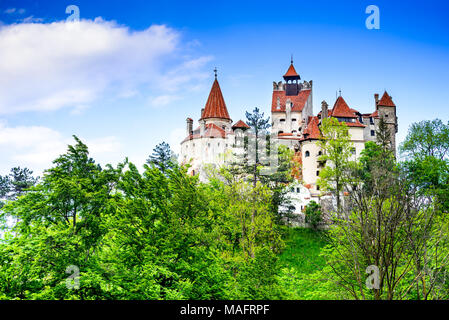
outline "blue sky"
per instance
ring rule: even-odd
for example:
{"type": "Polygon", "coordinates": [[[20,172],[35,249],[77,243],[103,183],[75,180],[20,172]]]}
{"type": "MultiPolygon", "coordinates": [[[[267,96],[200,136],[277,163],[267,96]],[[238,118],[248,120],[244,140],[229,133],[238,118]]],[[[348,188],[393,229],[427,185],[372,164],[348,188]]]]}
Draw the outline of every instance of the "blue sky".
{"type": "Polygon", "coordinates": [[[185,132],[185,119],[190,115],[196,122],[206,101],[213,79],[213,69],[217,66],[220,83],[232,120],[244,119],[245,112],[257,106],[269,114],[273,81],[281,81],[293,53],[296,69],[304,80],[314,80],[314,112],[318,112],[322,99],[333,105],[339,88],[350,107],[368,113],[374,109],[373,94],[387,90],[398,107],[399,127],[398,139],[402,141],[411,122],[436,118],[449,121],[449,4],[445,1],[237,1],[0,1],[0,155],[0,174],[5,174],[14,165],[26,166],[39,173],[50,166],[51,159],[65,150],[66,144],[72,142],[71,135],[76,134],[88,144],[95,159],[104,164],[109,162],[115,164],[127,157],[140,166],[157,143],[167,141],[176,149],[185,132]],[[377,5],[380,10],[380,30],[368,30],[365,25],[367,5],[377,5]],[[82,24],[75,28],[65,24],[67,5],[78,5],[82,24]]]}

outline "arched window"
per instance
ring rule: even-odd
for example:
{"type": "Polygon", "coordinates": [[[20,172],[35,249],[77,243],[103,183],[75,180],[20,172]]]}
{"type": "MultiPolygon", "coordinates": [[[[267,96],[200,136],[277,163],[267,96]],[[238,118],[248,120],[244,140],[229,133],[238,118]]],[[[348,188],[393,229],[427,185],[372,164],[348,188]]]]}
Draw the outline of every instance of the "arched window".
{"type": "Polygon", "coordinates": [[[316,176],[319,176],[320,172],[321,171],[316,171],[316,176]]]}
{"type": "Polygon", "coordinates": [[[322,151],[319,151],[318,154],[318,156],[321,156],[322,155],[322,151]]]}
{"type": "Polygon", "coordinates": [[[283,131],[279,131],[278,134],[283,134],[284,132],[283,131]]]}
{"type": "Polygon", "coordinates": [[[308,151],[305,152],[305,157],[310,157],[310,152],[308,151]]]}

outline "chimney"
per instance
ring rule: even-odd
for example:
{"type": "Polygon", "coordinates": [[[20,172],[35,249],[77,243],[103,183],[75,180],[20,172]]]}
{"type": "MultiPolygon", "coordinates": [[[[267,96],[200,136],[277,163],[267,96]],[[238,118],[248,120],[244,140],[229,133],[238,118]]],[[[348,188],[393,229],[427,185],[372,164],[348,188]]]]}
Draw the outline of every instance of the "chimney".
{"type": "Polygon", "coordinates": [[[379,100],[379,94],[375,93],[377,94],[374,94],[375,102],[375,108],[376,110],[379,108],[377,108],[379,100]]]}
{"type": "Polygon", "coordinates": [[[324,119],[328,117],[328,105],[326,101],[324,99],[321,104],[322,106],[321,115],[321,119],[324,119]]]}
{"type": "Polygon", "coordinates": [[[187,118],[186,120],[187,124],[186,130],[187,128],[187,134],[188,136],[192,134],[193,130],[193,120],[191,118],[187,118]]]}
{"type": "Polygon", "coordinates": [[[201,120],[200,123],[200,135],[201,137],[204,136],[205,132],[205,120],[201,120]]]}

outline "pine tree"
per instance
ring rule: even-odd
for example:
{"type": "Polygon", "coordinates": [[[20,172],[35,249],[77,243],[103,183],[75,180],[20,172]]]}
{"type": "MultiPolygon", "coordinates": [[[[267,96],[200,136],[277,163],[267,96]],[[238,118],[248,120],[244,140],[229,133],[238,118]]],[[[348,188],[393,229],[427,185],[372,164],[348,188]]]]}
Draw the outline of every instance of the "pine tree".
{"type": "Polygon", "coordinates": [[[151,154],[147,160],[147,164],[153,165],[160,169],[163,172],[174,167],[176,163],[176,157],[174,153],[171,149],[169,143],[163,142],[154,147],[152,155],[151,154]]]}

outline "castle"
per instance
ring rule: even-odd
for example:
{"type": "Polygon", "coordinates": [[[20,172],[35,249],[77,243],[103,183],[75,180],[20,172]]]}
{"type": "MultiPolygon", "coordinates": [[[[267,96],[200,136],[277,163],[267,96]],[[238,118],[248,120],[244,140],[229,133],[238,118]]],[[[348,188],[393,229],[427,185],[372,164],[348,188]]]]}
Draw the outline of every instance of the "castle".
{"type": "MultiPolygon", "coordinates": [[[[396,113],[396,107],[391,97],[386,91],[379,100],[379,94],[374,94],[374,113],[362,113],[349,107],[340,93],[331,109],[324,100],[321,104],[321,111],[315,116],[313,112],[313,81],[302,81],[292,62],[283,77],[284,81],[273,82],[273,89],[271,107],[271,132],[275,134],[278,143],[285,145],[294,150],[302,166],[301,171],[302,181],[292,184],[290,193],[299,214],[311,200],[319,201],[320,191],[317,182],[320,171],[325,164],[318,161],[322,152],[318,143],[320,136],[320,125],[323,118],[332,117],[347,125],[353,146],[353,152],[354,160],[359,157],[367,141],[375,141],[380,117],[384,119],[391,134],[391,141],[392,149],[396,150],[396,136],[398,125],[396,113]]],[[[206,105],[201,111],[201,116],[199,120],[199,127],[193,130],[193,122],[192,118],[187,118],[186,137],[181,143],[179,159],[181,163],[190,163],[190,173],[203,175],[204,164],[214,164],[219,166],[226,163],[228,155],[234,152],[235,142],[244,131],[250,128],[244,121],[240,120],[233,123],[229,115],[217,77],[215,69],[215,78],[206,105]]]]}

